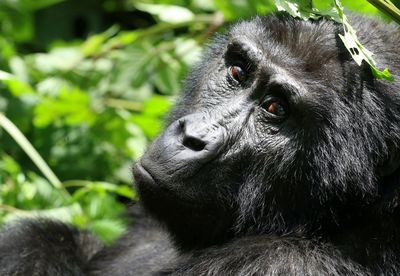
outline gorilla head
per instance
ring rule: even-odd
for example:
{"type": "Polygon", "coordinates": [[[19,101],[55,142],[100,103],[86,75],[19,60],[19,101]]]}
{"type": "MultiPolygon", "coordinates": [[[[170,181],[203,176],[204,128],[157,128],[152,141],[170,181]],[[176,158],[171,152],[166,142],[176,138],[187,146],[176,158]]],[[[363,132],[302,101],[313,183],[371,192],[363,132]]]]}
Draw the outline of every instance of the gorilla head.
{"type": "MultiPolygon", "coordinates": [[[[218,36],[207,50],[201,62],[188,78],[184,95],[171,115],[169,127],[154,142],[134,169],[135,180],[144,206],[152,215],[165,224],[179,246],[185,249],[197,248],[222,242],[234,236],[267,233],[277,234],[296,233],[304,236],[345,223],[347,218],[369,206],[380,205],[383,191],[390,186],[390,179],[398,166],[400,84],[375,80],[367,66],[357,66],[336,35],[342,30],[339,25],[329,21],[306,22],[282,16],[270,16],[236,24],[226,34],[218,36]]],[[[359,34],[361,40],[374,52],[382,51],[376,40],[368,41],[365,28],[359,34]]],[[[399,71],[398,65],[382,57],[377,57],[380,65],[399,71]]]]}

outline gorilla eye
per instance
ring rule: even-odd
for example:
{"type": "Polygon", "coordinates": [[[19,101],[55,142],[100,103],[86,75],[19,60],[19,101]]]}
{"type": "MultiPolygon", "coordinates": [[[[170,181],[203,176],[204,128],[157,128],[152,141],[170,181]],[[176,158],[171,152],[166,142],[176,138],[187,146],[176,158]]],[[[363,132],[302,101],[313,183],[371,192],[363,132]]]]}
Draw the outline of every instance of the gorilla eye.
{"type": "Polygon", "coordinates": [[[279,117],[285,117],[287,114],[286,107],[279,99],[275,98],[271,98],[263,104],[263,107],[267,112],[279,117]]]}
{"type": "Polygon", "coordinates": [[[229,73],[231,77],[235,80],[240,83],[244,81],[246,77],[246,75],[243,69],[239,66],[230,66],[229,69],[229,73]]]}

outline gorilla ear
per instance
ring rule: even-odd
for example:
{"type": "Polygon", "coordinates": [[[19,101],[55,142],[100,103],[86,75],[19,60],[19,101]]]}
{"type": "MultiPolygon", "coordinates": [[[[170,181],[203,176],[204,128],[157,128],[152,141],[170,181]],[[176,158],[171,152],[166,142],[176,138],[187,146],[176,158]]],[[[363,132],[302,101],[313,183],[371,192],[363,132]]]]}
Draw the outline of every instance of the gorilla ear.
{"type": "Polygon", "coordinates": [[[393,146],[389,147],[388,154],[388,158],[377,168],[377,172],[380,177],[385,177],[390,175],[397,171],[400,167],[400,153],[398,148],[393,146]]]}

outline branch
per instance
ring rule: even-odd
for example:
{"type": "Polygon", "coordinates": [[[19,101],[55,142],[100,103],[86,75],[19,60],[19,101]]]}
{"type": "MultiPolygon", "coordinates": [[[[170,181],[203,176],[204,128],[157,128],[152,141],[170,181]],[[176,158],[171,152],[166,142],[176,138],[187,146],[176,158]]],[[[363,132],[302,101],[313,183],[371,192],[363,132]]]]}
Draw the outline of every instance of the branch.
{"type": "Polygon", "coordinates": [[[383,12],[393,19],[396,23],[400,24],[400,10],[389,0],[366,0],[381,11],[383,12]]]}

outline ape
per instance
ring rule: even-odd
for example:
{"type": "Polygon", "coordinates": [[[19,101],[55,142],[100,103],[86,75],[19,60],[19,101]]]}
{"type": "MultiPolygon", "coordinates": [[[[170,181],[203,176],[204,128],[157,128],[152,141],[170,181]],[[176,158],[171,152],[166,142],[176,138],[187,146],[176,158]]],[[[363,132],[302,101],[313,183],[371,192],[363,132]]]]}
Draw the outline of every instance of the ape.
{"type": "Polygon", "coordinates": [[[396,80],[391,82],[374,79],[368,66],[357,66],[338,38],[342,26],[331,21],[323,20],[305,22],[279,14],[237,23],[226,33],[217,36],[187,80],[184,95],[170,116],[168,128],[157,138],[134,168],[135,183],[141,196],[141,203],[151,219],[138,207],[133,210],[136,221],[132,231],[111,248],[103,248],[91,237],[62,224],[46,220],[20,222],[5,229],[0,236],[0,275],[344,275],[399,275],[400,269],[400,30],[394,25],[387,25],[358,16],[351,17],[362,43],[375,53],[378,64],[390,68],[396,80]]]}

